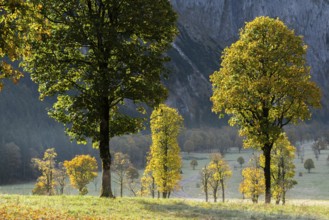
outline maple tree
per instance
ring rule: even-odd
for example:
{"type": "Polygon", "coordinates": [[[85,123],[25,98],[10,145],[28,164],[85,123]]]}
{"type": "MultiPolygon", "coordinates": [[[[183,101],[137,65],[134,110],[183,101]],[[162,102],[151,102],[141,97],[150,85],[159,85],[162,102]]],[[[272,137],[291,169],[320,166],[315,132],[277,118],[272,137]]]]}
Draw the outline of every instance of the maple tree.
{"type": "MultiPolygon", "coordinates": [[[[281,135],[274,144],[271,154],[272,154],[271,166],[272,180],[272,195],[278,205],[282,199],[283,206],[285,204],[285,200],[286,192],[293,187],[297,183],[294,179],[295,173],[295,167],[294,163],[295,155],[295,147],[291,145],[285,133],[282,133],[281,135]]],[[[264,158],[261,154],[260,160],[260,164],[264,164],[264,158]]]]}
{"type": "Polygon", "coordinates": [[[144,172],[144,176],[148,177],[146,182],[150,183],[153,177],[158,191],[162,193],[162,198],[168,198],[171,191],[178,187],[179,180],[181,179],[181,169],[182,165],[180,153],[180,150],[177,139],[183,125],[183,119],[176,109],[171,108],[161,103],[158,107],[154,109],[151,115],[151,123],[152,143],[149,154],[147,167],[144,172]]]}
{"type": "Polygon", "coordinates": [[[97,177],[97,168],[98,168],[96,159],[95,158],[90,156],[91,155],[78,155],[69,161],[64,161],[64,163],[63,164],[69,177],[71,185],[77,189],[79,190],[79,195],[84,195],[88,193],[87,184],[91,182],[93,179],[97,177]]]}
{"type": "Polygon", "coordinates": [[[231,116],[229,122],[231,126],[238,125],[240,136],[244,136],[244,148],[253,147],[262,151],[265,159],[264,169],[265,181],[265,203],[271,203],[271,152],[275,142],[283,131],[283,127],[291,123],[297,123],[302,120],[310,119],[311,115],[310,108],[315,107],[320,107],[320,90],[316,84],[310,80],[310,68],[306,63],[305,55],[307,46],[305,45],[301,36],[296,36],[293,30],[291,30],[280,20],[267,17],[257,17],[253,21],[246,23],[245,27],[241,29],[239,40],[223,51],[221,66],[220,70],[213,73],[210,77],[213,88],[213,94],[211,98],[213,105],[212,110],[221,116],[225,113],[231,116]]]}
{"type": "Polygon", "coordinates": [[[67,134],[80,143],[85,143],[89,140],[93,141],[93,146],[99,148],[99,152],[102,163],[102,174],[101,197],[114,197],[111,188],[111,157],[109,143],[111,137],[139,131],[143,126],[143,119],[145,111],[145,103],[150,106],[156,106],[166,98],[167,93],[160,79],[167,74],[164,63],[170,59],[163,53],[169,49],[174,38],[177,33],[176,24],[176,14],[173,10],[168,0],[70,0],[64,2],[60,0],[47,1],[43,0],[30,0],[33,5],[41,8],[38,14],[42,17],[40,24],[47,25],[48,33],[41,36],[41,41],[31,37],[32,54],[25,59],[23,65],[27,71],[31,72],[31,79],[39,85],[40,99],[50,96],[57,96],[57,101],[49,111],[49,115],[65,125],[67,134]],[[133,117],[127,114],[127,105],[133,111],[139,112],[138,117],[133,117]]]}
{"type": "Polygon", "coordinates": [[[232,172],[228,164],[227,163],[219,153],[216,153],[211,155],[211,161],[208,165],[207,168],[210,173],[210,177],[208,181],[209,184],[213,190],[214,203],[215,202],[217,201],[217,196],[219,188],[221,189],[222,193],[222,202],[226,201],[225,200],[225,184],[226,180],[232,176],[232,172]]]}
{"type": "Polygon", "coordinates": [[[29,39],[40,40],[42,35],[48,33],[46,24],[38,22],[42,19],[39,13],[41,10],[41,5],[33,4],[29,1],[19,0],[0,0],[0,15],[1,13],[0,22],[0,91],[3,87],[3,79],[11,79],[15,84],[23,75],[22,70],[18,68],[18,65],[21,60],[27,58],[31,55],[31,45],[29,39]]]}
{"type": "Polygon", "coordinates": [[[54,148],[51,148],[46,150],[42,159],[36,158],[32,158],[32,164],[41,172],[41,176],[38,178],[34,188],[32,192],[33,194],[37,194],[54,195],[55,193],[55,189],[56,181],[55,183],[56,163],[55,158],[57,157],[57,153],[56,153],[54,148]]]}
{"type": "Polygon", "coordinates": [[[123,194],[123,188],[128,170],[132,165],[131,163],[128,155],[121,152],[118,152],[114,154],[114,158],[112,167],[115,174],[116,174],[118,183],[119,183],[120,189],[120,195],[122,198],[123,194]]]}

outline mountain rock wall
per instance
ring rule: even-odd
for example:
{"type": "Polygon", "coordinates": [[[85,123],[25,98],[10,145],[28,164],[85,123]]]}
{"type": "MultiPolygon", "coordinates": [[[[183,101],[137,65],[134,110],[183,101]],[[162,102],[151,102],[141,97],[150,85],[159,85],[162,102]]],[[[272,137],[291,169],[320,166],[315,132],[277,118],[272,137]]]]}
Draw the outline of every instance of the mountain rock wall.
{"type": "Polygon", "coordinates": [[[245,23],[250,21],[259,16],[267,16],[281,19],[289,28],[294,29],[296,34],[304,36],[304,40],[308,47],[307,60],[311,68],[312,80],[316,81],[322,89],[323,95],[323,109],[314,113],[314,117],[319,117],[326,118],[329,114],[325,111],[329,109],[329,92],[326,87],[328,83],[329,57],[329,1],[325,0],[210,0],[170,0],[173,6],[179,15],[179,25],[180,34],[177,38],[170,53],[172,60],[170,66],[172,73],[171,79],[166,83],[170,91],[169,104],[178,108],[185,117],[188,126],[212,125],[220,123],[211,111],[211,104],[209,100],[211,93],[211,86],[209,80],[209,75],[220,68],[220,56],[223,49],[233,43],[238,39],[239,29],[243,27],[245,23]]]}

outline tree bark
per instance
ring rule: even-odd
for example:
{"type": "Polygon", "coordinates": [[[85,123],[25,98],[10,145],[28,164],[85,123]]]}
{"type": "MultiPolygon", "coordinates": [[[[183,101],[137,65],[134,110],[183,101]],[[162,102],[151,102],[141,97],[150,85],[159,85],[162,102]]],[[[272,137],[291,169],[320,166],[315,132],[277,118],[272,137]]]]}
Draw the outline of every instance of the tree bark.
{"type": "Polygon", "coordinates": [[[205,183],[204,188],[206,200],[207,203],[208,201],[208,183],[206,175],[204,178],[205,178],[205,183]]]}
{"type": "Polygon", "coordinates": [[[225,194],[224,181],[222,180],[220,180],[222,191],[222,201],[224,204],[225,200],[225,194]]]}
{"type": "Polygon", "coordinates": [[[217,202],[217,195],[218,187],[214,187],[213,192],[214,202],[217,202]]]}
{"type": "Polygon", "coordinates": [[[155,198],[155,181],[153,175],[152,178],[152,191],[151,189],[152,198],[155,198]]]}
{"type": "Polygon", "coordinates": [[[162,198],[167,198],[167,192],[165,190],[162,194],[162,198]]]}
{"type": "Polygon", "coordinates": [[[271,150],[272,146],[268,144],[265,144],[263,150],[263,154],[265,158],[264,174],[265,180],[265,203],[267,204],[271,203],[271,172],[270,168],[271,160],[271,150]]]}
{"type": "Polygon", "coordinates": [[[101,117],[100,128],[100,138],[99,143],[100,157],[102,161],[102,182],[101,195],[99,196],[104,197],[115,198],[112,192],[111,185],[111,174],[110,170],[111,166],[111,158],[109,142],[110,141],[109,132],[109,105],[107,97],[105,97],[102,101],[101,117]]]}
{"type": "Polygon", "coordinates": [[[123,177],[120,181],[120,197],[124,196],[123,195],[123,177]]]}

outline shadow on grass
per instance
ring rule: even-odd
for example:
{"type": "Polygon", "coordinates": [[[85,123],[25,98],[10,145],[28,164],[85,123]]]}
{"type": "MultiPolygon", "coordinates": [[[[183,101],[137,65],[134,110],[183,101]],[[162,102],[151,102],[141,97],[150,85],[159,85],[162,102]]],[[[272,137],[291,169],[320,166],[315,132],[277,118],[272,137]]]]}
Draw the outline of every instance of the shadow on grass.
{"type": "Polygon", "coordinates": [[[219,203],[215,204],[208,203],[205,207],[197,205],[189,205],[185,203],[181,202],[176,202],[173,204],[162,204],[145,201],[139,201],[139,203],[143,205],[145,209],[149,212],[157,213],[157,216],[161,217],[172,218],[201,219],[258,219],[283,219],[302,219],[304,220],[313,218],[307,218],[299,216],[292,216],[281,214],[268,214],[260,212],[236,209],[231,209],[224,206],[219,203]]]}

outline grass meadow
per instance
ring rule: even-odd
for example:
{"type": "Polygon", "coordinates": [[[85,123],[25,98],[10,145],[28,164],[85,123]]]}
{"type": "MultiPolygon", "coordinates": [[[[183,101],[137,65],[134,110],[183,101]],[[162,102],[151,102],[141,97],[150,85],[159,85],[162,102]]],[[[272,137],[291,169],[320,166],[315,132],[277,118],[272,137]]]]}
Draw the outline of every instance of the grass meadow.
{"type": "Polygon", "coordinates": [[[250,202],[238,200],[233,200],[227,203],[208,203],[204,202],[180,199],[161,199],[137,198],[127,197],[114,199],[106,199],[93,196],[33,196],[11,195],[0,195],[0,219],[12,220],[35,219],[109,219],[113,220],[120,219],[186,219],[274,219],[293,219],[297,220],[316,219],[328,219],[329,213],[328,205],[310,204],[289,204],[285,206],[258,204],[251,204],[250,202]]]}

